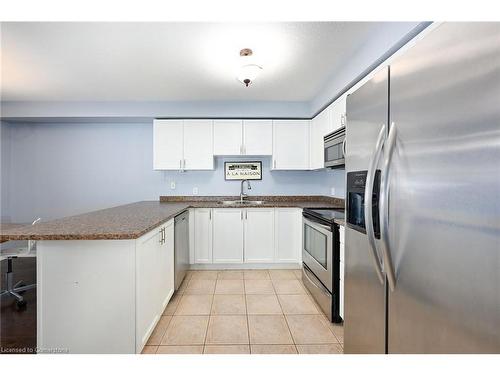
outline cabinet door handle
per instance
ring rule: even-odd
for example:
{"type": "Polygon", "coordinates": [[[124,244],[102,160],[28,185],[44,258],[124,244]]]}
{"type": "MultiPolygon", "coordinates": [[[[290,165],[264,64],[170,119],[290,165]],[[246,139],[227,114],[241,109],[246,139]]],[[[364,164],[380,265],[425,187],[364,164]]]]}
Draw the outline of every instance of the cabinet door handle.
{"type": "Polygon", "coordinates": [[[159,241],[160,245],[163,244],[164,238],[164,229],[162,229],[164,228],[160,229],[160,237],[159,241]]]}
{"type": "Polygon", "coordinates": [[[212,212],[210,208],[209,211],[209,220],[212,220],[212,212]]]}
{"type": "Polygon", "coordinates": [[[182,159],[180,159],[179,162],[179,170],[182,170],[182,159]]]}
{"type": "Polygon", "coordinates": [[[240,211],[240,217],[242,221],[243,219],[243,211],[240,211]]]}
{"type": "Polygon", "coordinates": [[[276,160],[273,161],[274,165],[273,163],[274,166],[274,169],[276,169],[276,160]]]}
{"type": "Polygon", "coordinates": [[[248,212],[249,211],[245,210],[245,219],[246,221],[248,217],[247,216],[248,212]]]}
{"type": "Polygon", "coordinates": [[[186,168],[186,161],[187,160],[183,159],[183,170],[187,169],[186,168]]]}

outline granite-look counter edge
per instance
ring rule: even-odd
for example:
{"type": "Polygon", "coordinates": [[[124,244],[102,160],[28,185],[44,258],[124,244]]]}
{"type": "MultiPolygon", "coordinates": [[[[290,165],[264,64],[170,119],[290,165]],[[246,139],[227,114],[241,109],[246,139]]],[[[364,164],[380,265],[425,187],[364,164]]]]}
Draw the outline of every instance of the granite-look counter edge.
{"type": "Polygon", "coordinates": [[[136,239],[158,226],[174,217],[188,208],[213,208],[272,207],[321,207],[344,208],[344,199],[321,196],[251,196],[249,200],[261,200],[265,203],[257,205],[247,204],[242,205],[238,204],[228,206],[218,202],[224,200],[236,200],[240,197],[222,197],[162,196],[159,201],[142,201],[87,213],[39,223],[10,229],[1,229],[0,241],[14,240],[119,240],[136,239]]]}
{"type": "MultiPolygon", "coordinates": [[[[3,232],[9,231],[15,229],[24,227],[28,225],[27,223],[0,223],[0,234],[5,233],[3,232]]],[[[8,241],[7,239],[4,240],[0,239],[0,243],[2,243],[8,241]]]]}

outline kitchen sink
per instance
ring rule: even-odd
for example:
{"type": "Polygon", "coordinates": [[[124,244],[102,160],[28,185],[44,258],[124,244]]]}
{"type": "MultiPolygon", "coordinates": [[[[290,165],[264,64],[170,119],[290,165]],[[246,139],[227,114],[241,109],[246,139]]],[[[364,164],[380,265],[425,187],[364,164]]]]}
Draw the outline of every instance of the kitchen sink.
{"type": "Polygon", "coordinates": [[[218,203],[225,205],[236,205],[240,204],[247,205],[260,205],[264,203],[263,201],[251,200],[242,200],[244,201],[236,200],[228,200],[224,201],[219,201],[218,203]]]}

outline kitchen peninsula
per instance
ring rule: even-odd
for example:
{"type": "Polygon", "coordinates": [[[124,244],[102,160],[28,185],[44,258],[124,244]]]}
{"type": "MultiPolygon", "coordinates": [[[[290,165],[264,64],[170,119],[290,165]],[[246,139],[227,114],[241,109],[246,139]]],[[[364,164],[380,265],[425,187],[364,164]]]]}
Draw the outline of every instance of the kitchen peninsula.
{"type": "Polygon", "coordinates": [[[46,352],[93,353],[140,353],[161,316],[164,309],[174,292],[174,218],[188,209],[191,217],[189,229],[189,262],[192,268],[273,268],[299,268],[301,264],[301,216],[303,207],[344,207],[343,199],[320,196],[253,196],[242,204],[238,202],[239,197],[194,197],[162,196],[159,201],[143,201],[23,227],[2,231],[0,240],[37,240],[38,309],[37,346],[46,352]],[[231,240],[219,239],[233,223],[241,232],[241,246],[235,246],[234,237],[240,232],[231,229],[231,240]],[[196,231],[207,224],[210,219],[209,235],[205,236],[206,230],[196,231]],[[232,247],[221,250],[222,245],[217,245],[226,242],[232,247]],[[210,261],[205,256],[208,248],[210,261]],[[240,252],[231,255],[228,251],[240,252]]]}

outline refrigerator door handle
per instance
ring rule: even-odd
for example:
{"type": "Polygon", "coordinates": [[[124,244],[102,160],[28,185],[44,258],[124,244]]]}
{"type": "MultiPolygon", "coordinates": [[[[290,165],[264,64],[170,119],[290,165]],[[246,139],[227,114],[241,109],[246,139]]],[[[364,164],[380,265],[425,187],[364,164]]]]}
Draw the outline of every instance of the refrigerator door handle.
{"type": "Polygon", "coordinates": [[[389,287],[391,291],[394,291],[396,281],[395,272],[392,259],[389,238],[389,234],[388,230],[389,226],[389,206],[388,201],[389,195],[389,170],[395,144],[397,130],[394,122],[393,122],[384,148],[386,148],[385,157],[381,174],[380,196],[379,200],[380,214],[380,232],[381,242],[384,259],[385,270],[387,275],[389,287]]]}
{"type": "Polygon", "coordinates": [[[386,125],[383,124],[378,136],[375,148],[369,163],[366,180],[364,196],[364,211],[366,227],[366,232],[370,247],[370,252],[375,268],[375,270],[381,284],[384,284],[384,276],[382,270],[381,260],[377,253],[373,223],[372,208],[372,200],[376,169],[381,157],[383,148],[386,138],[386,125]]]}

